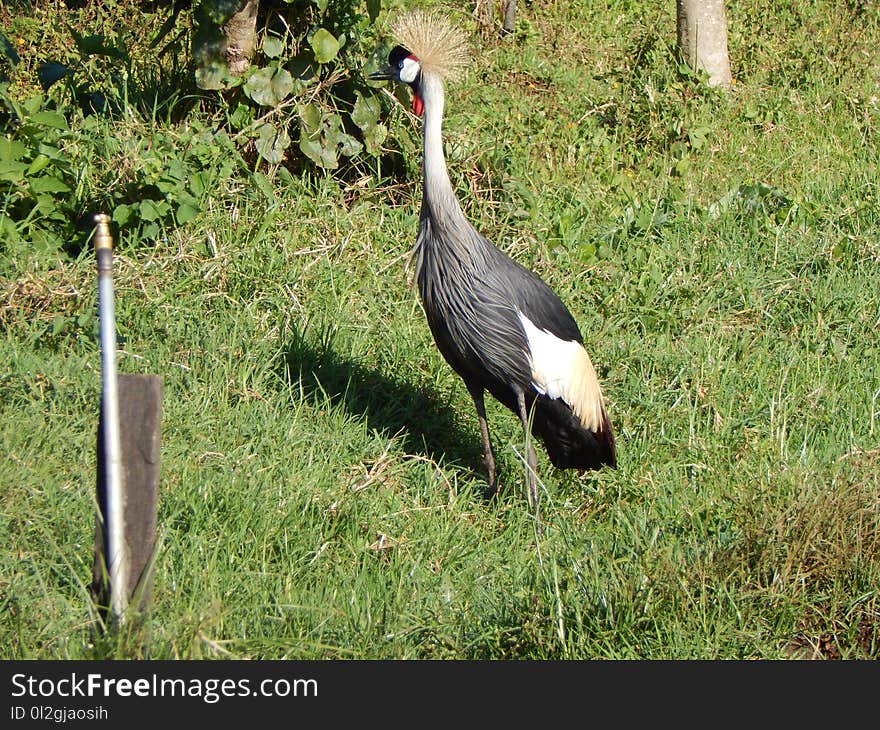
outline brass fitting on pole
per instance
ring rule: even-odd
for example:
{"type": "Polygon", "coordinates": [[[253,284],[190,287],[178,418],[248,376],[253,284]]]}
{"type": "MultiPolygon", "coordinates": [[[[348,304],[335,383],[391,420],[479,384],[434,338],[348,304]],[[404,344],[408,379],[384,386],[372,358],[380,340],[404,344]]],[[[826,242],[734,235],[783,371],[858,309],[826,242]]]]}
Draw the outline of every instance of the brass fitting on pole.
{"type": "Polygon", "coordinates": [[[97,262],[97,268],[99,273],[112,272],[112,256],[113,242],[112,235],[110,231],[110,216],[103,213],[94,215],[96,227],[93,239],[97,262]]]}

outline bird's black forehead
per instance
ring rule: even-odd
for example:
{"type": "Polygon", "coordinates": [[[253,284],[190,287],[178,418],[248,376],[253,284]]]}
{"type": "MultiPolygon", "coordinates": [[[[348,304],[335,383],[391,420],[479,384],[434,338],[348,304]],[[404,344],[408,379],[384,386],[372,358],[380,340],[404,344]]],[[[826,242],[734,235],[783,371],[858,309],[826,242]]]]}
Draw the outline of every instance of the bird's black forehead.
{"type": "Polygon", "coordinates": [[[389,63],[394,67],[401,67],[403,60],[412,55],[411,51],[400,45],[396,45],[391,51],[389,55],[389,63]]]}

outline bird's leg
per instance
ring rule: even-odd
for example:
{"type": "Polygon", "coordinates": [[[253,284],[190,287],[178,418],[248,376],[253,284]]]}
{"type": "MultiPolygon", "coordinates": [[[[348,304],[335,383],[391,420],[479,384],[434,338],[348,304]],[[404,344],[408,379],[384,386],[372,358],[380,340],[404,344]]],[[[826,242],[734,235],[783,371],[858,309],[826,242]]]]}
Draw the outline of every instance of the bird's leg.
{"type": "Polygon", "coordinates": [[[537,459],[535,450],[533,445],[528,412],[523,391],[519,390],[517,394],[517,400],[520,418],[523,424],[528,475],[527,490],[527,497],[536,519],[538,533],[541,534],[541,522],[539,510],[539,493],[537,483],[537,459]]]}
{"type": "Polygon", "coordinates": [[[483,389],[475,387],[469,390],[476,409],[479,421],[481,435],[484,455],[484,462],[486,466],[488,474],[488,494],[493,495],[497,492],[496,473],[496,467],[494,455],[491,443],[485,409],[483,389]]]}

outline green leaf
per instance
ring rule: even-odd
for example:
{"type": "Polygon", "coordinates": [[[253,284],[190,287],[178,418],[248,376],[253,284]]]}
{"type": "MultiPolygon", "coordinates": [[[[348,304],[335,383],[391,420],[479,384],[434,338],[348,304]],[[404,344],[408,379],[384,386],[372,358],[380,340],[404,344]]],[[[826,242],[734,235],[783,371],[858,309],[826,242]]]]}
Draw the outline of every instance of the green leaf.
{"type": "Polygon", "coordinates": [[[274,35],[268,35],[264,37],[262,47],[263,53],[270,58],[277,58],[281,56],[284,50],[284,40],[274,35]]]}
{"type": "Polygon", "coordinates": [[[54,84],[72,72],[70,68],[62,64],[55,62],[41,64],[37,69],[37,73],[39,81],[44,90],[48,90],[54,84]]]}
{"type": "Polygon", "coordinates": [[[376,154],[380,151],[381,147],[387,136],[387,128],[378,122],[381,112],[381,104],[377,95],[361,95],[359,92],[351,116],[352,121],[362,130],[367,151],[371,154],[376,154]]]}
{"type": "Polygon", "coordinates": [[[320,166],[326,169],[336,169],[338,166],[338,162],[335,149],[326,147],[322,149],[320,166]]]}
{"type": "Polygon", "coordinates": [[[387,137],[388,130],[384,124],[377,124],[364,132],[364,139],[368,153],[373,155],[377,154],[381,151],[381,147],[387,137]]]}
{"type": "Polygon", "coordinates": [[[229,116],[229,121],[233,128],[240,130],[252,123],[254,119],[254,112],[253,107],[239,102],[236,107],[229,116]]]}
{"type": "Polygon", "coordinates": [[[334,169],[338,166],[338,162],[334,148],[326,147],[321,143],[320,139],[315,140],[302,136],[300,142],[300,148],[302,152],[318,166],[327,169],[334,169]]]}
{"type": "Polygon", "coordinates": [[[114,210],[112,216],[112,221],[120,226],[126,226],[132,218],[133,212],[132,206],[127,204],[119,204],[114,210]]]}
{"type": "Polygon", "coordinates": [[[323,28],[319,28],[313,35],[310,40],[310,44],[315,54],[315,60],[319,63],[327,63],[335,58],[340,48],[340,43],[330,32],[323,28]]]}
{"type": "Polygon", "coordinates": [[[13,242],[17,242],[21,240],[15,221],[10,217],[0,213],[0,236],[2,236],[7,245],[13,242]]]}
{"type": "Polygon", "coordinates": [[[41,228],[32,232],[30,243],[34,250],[40,253],[47,254],[53,254],[61,249],[63,244],[59,237],[49,230],[41,228]]]}
{"type": "Polygon", "coordinates": [[[287,66],[296,79],[300,90],[313,83],[318,80],[318,72],[314,65],[303,55],[293,58],[287,66]]]}
{"type": "Polygon", "coordinates": [[[278,168],[278,176],[283,183],[287,185],[294,185],[296,181],[293,176],[290,172],[286,167],[283,166],[278,168]]]}
{"type": "Polygon", "coordinates": [[[698,150],[705,144],[706,138],[710,131],[707,127],[699,127],[688,132],[688,139],[693,149],[698,150]]]}
{"type": "Polygon", "coordinates": [[[178,190],[173,200],[180,205],[185,204],[200,210],[201,208],[199,199],[188,191],[186,190],[178,190]]]}
{"type": "Polygon", "coordinates": [[[152,222],[158,221],[168,213],[169,207],[165,201],[157,201],[149,199],[144,199],[139,204],[139,216],[143,221],[152,222]]]}
{"type": "Polygon", "coordinates": [[[68,126],[67,121],[63,115],[57,112],[49,111],[41,111],[32,115],[28,120],[42,126],[49,127],[61,130],[67,130],[68,126]]]}
{"type": "Polygon", "coordinates": [[[209,177],[203,172],[199,172],[192,176],[189,181],[189,188],[195,197],[201,198],[205,193],[209,186],[209,177]]]}
{"type": "Polygon", "coordinates": [[[183,203],[178,207],[176,219],[179,224],[183,224],[195,218],[200,212],[198,208],[187,203],[183,203]]]}
{"type": "Polygon", "coordinates": [[[597,247],[595,243],[590,242],[579,245],[578,254],[580,259],[585,262],[591,262],[596,258],[597,252],[597,247]]]}
{"type": "Polygon", "coordinates": [[[81,53],[88,55],[98,55],[121,59],[127,58],[127,54],[124,49],[121,49],[106,43],[106,37],[102,35],[96,35],[82,36],[71,29],[71,31],[77,46],[81,53]]]}
{"type": "Polygon", "coordinates": [[[52,160],[62,163],[66,163],[69,158],[67,154],[63,152],[59,147],[41,141],[37,146],[37,153],[46,156],[52,160]]]}
{"type": "Polygon", "coordinates": [[[367,11],[371,22],[375,22],[381,10],[381,0],[366,0],[367,11]]]}
{"type": "Polygon", "coordinates": [[[42,154],[38,154],[33,160],[27,170],[27,175],[31,177],[43,171],[48,166],[51,161],[50,158],[42,154]]]}
{"type": "Polygon", "coordinates": [[[293,86],[293,78],[287,70],[282,68],[262,68],[253,73],[244,85],[244,91],[253,101],[260,105],[272,107],[276,106],[292,92],[293,86]]]}
{"type": "Polygon", "coordinates": [[[0,163],[16,161],[26,156],[27,152],[27,147],[20,141],[0,138],[0,163]]]}
{"type": "Polygon", "coordinates": [[[67,329],[70,319],[63,315],[59,315],[53,318],[52,325],[51,329],[52,335],[57,335],[61,333],[67,329]]]}
{"type": "Polygon", "coordinates": [[[76,321],[77,326],[83,329],[87,329],[94,325],[97,325],[97,322],[94,311],[90,309],[86,309],[77,316],[76,321]]]}
{"type": "Polygon", "coordinates": [[[62,180],[53,176],[44,176],[31,179],[28,181],[33,192],[38,193],[55,193],[70,192],[70,187],[62,180]]]}
{"type": "Polygon", "coordinates": [[[322,121],[323,135],[328,145],[336,146],[340,141],[341,135],[343,134],[341,117],[337,114],[328,114],[323,117],[322,121]]]}
{"type": "Polygon", "coordinates": [[[629,176],[622,172],[616,172],[611,181],[611,186],[615,189],[620,191],[628,197],[631,197],[634,193],[632,180],[629,176]]]}
{"type": "Polygon", "coordinates": [[[301,127],[309,137],[313,136],[319,132],[321,128],[321,111],[314,102],[306,105],[302,105],[298,107],[298,112],[301,122],[301,127]]]}
{"type": "Polygon", "coordinates": [[[356,139],[350,135],[346,134],[341,134],[338,139],[339,141],[339,153],[345,156],[351,157],[359,153],[363,149],[363,145],[356,139]]]}
{"type": "Polygon", "coordinates": [[[309,139],[304,133],[300,140],[300,150],[317,165],[321,164],[321,158],[323,149],[320,140],[315,140],[309,139]]]}
{"type": "Polygon", "coordinates": [[[654,221],[654,213],[652,209],[644,205],[639,211],[635,219],[634,224],[637,230],[646,231],[651,228],[654,221]]]}
{"type": "Polygon", "coordinates": [[[266,160],[272,164],[280,163],[283,159],[284,151],[290,144],[290,140],[289,136],[285,130],[278,130],[271,124],[266,123],[260,126],[256,143],[256,147],[259,154],[266,160]]]}
{"type": "Polygon", "coordinates": [[[66,211],[59,207],[57,195],[41,191],[35,195],[35,200],[33,208],[45,217],[51,220],[58,221],[64,221],[66,218],[66,211]]]}
{"type": "Polygon", "coordinates": [[[28,98],[23,101],[22,105],[28,117],[32,116],[41,110],[45,105],[45,98],[40,94],[28,98]]]}
{"type": "Polygon", "coordinates": [[[680,160],[686,158],[688,150],[686,145],[681,141],[674,141],[670,146],[670,152],[675,158],[680,160]]]}
{"type": "Polygon", "coordinates": [[[361,129],[365,131],[376,125],[378,123],[381,111],[381,104],[377,95],[366,96],[358,93],[351,115],[352,121],[361,129]]]}
{"type": "Polygon", "coordinates": [[[172,197],[177,194],[182,184],[180,181],[170,180],[166,178],[160,178],[153,183],[157,189],[167,197],[172,197]]]}
{"type": "Polygon", "coordinates": [[[166,176],[176,181],[184,181],[188,176],[188,171],[184,162],[177,158],[172,158],[169,162],[166,171],[166,176]]]}
{"type": "Polygon", "coordinates": [[[17,65],[20,60],[19,56],[13,45],[6,36],[0,33],[0,49],[9,60],[13,66],[17,65]]]}
{"type": "Polygon", "coordinates": [[[198,68],[195,72],[195,77],[198,88],[205,90],[220,90],[226,88],[227,85],[226,80],[228,75],[228,71],[226,65],[218,61],[212,61],[198,68]]]}
{"type": "Polygon", "coordinates": [[[691,165],[689,158],[685,157],[678,160],[674,166],[674,171],[676,175],[684,176],[689,170],[691,165]]]}

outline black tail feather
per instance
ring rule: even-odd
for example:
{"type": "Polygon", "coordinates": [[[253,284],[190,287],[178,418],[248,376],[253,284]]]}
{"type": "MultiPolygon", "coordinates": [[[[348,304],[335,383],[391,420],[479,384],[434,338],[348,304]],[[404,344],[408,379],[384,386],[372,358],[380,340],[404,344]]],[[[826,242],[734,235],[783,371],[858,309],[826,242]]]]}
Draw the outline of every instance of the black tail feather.
{"type": "Polygon", "coordinates": [[[617,465],[615,438],[610,420],[603,409],[603,422],[601,430],[593,431],[584,428],[577,417],[562,400],[539,396],[535,402],[532,432],[543,441],[550,459],[555,467],[565,469],[597,470],[606,465],[615,469],[617,465]]]}

